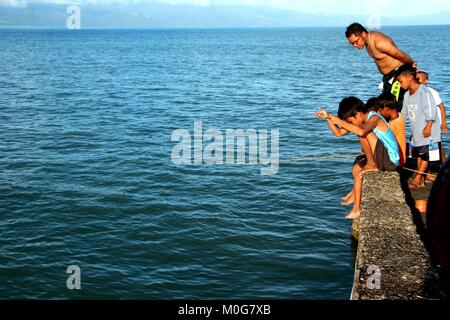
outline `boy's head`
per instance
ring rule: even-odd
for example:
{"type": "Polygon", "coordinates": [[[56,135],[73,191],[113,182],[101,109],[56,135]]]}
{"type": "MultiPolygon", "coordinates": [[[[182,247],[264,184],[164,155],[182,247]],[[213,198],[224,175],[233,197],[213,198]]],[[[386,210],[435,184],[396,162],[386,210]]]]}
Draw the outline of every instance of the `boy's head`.
{"type": "Polygon", "coordinates": [[[418,73],[417,71],[417,80],[422,84],[427,85],[428,83],[429,76],[427,72],[423,71],[419,71],[418,73]]]}
{"type": "Polygon", "coordinates": [[[374,97],[369,99],[368,99],[366,103],[366,112],[364,113],[367,113],[371,111],[376,111],[377,107],[378,99],[378,97],[374,97]]]}
{"type": "Polygon", "coordinates": [[[401,88],[405,90],[409,90],[411,86],[412,83],[418,83],[418,82],[416,78],[416,69],[411,65],[403,65],[397,70],[396,75],[396,80],[400,82],[401,88]]]}
{"type": "Polygon", "coordinates": [[[378,98],[376,105],[376,110],[386,119],[390,119],[392,110],[393,111],[397,111],[396,104],[396,99],[394,95],[390,93],[386,92],[381,94],[378,98]]]}
{"type": "Polygon", "coordinates": [[[347,97],[342,100],[339,106],[338,115],[339,118],[353,124],[358,126],[362,125],[364,121],[364,117],[367,112],[366,105],[359,99],[355,97],[347,97]]]}

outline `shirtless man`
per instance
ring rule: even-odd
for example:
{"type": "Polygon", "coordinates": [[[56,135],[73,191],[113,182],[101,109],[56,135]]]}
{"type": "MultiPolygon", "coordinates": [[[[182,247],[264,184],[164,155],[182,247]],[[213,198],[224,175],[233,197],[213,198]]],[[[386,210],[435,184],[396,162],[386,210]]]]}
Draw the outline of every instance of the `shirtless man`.
{"type": "MultiPolygon", "coordinates": [[[[350,44],[354,47],[361,50],[366,49],[368,53],[374,60],[380,72],[383,76],[383,92],[393,93],[396,96],[395,92],[392,92],[392,88],[395,81],[396,73],[397,69],[404,64],[411,64],[416,68],[417,66],[413,59],[407,54],[402,51],[398,48],[390,37],[380,32],[374,31],[368,32],[360,23],[352,23],[347,29],[345,34],[350,44]]],[[[401,112],[403,97],[406,91],[401,88],[396,105],[401,112]]]]}

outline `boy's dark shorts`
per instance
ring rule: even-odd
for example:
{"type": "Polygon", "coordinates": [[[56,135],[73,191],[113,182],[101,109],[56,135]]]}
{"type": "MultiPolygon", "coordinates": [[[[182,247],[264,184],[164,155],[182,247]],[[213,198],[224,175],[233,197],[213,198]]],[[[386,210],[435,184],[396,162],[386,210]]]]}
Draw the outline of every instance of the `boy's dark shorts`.
{"type": "Polygon", "coordinates": [[[376,144],[376,145],[374,153],[374,159],[377,166],[380,171],[396,171],[397,167],[397,166],[392,163],[389,156],[388,152],[383,143],[379,140],[378,140],[376,144]]]}
{"type": "Polygon", "coordinates": [[[365,154],[363,154],[358,156],[357,156],[353,164],[353,166],[357,164],[362,168],[367,164],[367,158],[365,154]]]}
{"type": "MultiPolygon", "coordinates": [[[[376,164],[378,169],[381,171],[396,171],[397,167],[397,166],[392,163],[389,156],[388,152],[385,147],[383,143],[379,140],[378,139],[375,149],[374,160],[376,164]]],[[[365,154],[364,154],[357,156],[353,164],[354,165],[358,164],[362,169],[367,163],[367,158],[365,154]]]]}
{"type": "Polygon", "coordinates": [[[426,146],[413,147],[412,150],[412,156],[415,158],[420,158],[424,161],[429,161],[429,145],[424,145],[426,146]]]}

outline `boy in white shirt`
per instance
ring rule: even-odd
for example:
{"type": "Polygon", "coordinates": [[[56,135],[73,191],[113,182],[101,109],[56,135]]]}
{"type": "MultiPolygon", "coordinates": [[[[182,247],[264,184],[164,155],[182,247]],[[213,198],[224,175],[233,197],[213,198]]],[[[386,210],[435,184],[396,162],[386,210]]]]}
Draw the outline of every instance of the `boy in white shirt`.
{"type": "MultiPolygon", "coordinates": [[[[436,104],[438,108],[437,113],[439,123],[441,127],[441,132],[448,135],[448,128],[446,116],[446,110],[438,92],[432,88],[428,87],[429,77],[428,73],[423,71],[417,71],[417,78],[421,84],[425,85],[429,89],[432,94],[436,104]]],[[[442,143],[440,141],[439,145],[441,156],[441,165],[445,161],[446,157],[445,156],[445,152],[442,147],[442,143]]]]}

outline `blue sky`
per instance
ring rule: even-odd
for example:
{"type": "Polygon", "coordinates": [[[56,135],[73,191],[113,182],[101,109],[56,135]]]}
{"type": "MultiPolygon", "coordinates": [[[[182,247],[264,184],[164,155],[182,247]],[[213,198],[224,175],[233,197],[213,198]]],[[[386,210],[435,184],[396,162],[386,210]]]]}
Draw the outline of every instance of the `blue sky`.
{"type": "Polygon", "coordinates": [[[223,5],[243,5],[251,7],[260,6],[318,14],[335,14],[366,15],[377,10],[381,16],[390,17],[400,17],[431,14],[438,13],[450,10],[450,0],[412,0],[408,1],[402,0],[361,0],[357,1],[351,0],[0,0],[0,4],[11,6],[24,6],[30,3],[77,3],[81,5],[88,3],[128,3],[159,2],[174,5],[181,5],[186,4],[200,6],[223,5]]]}

